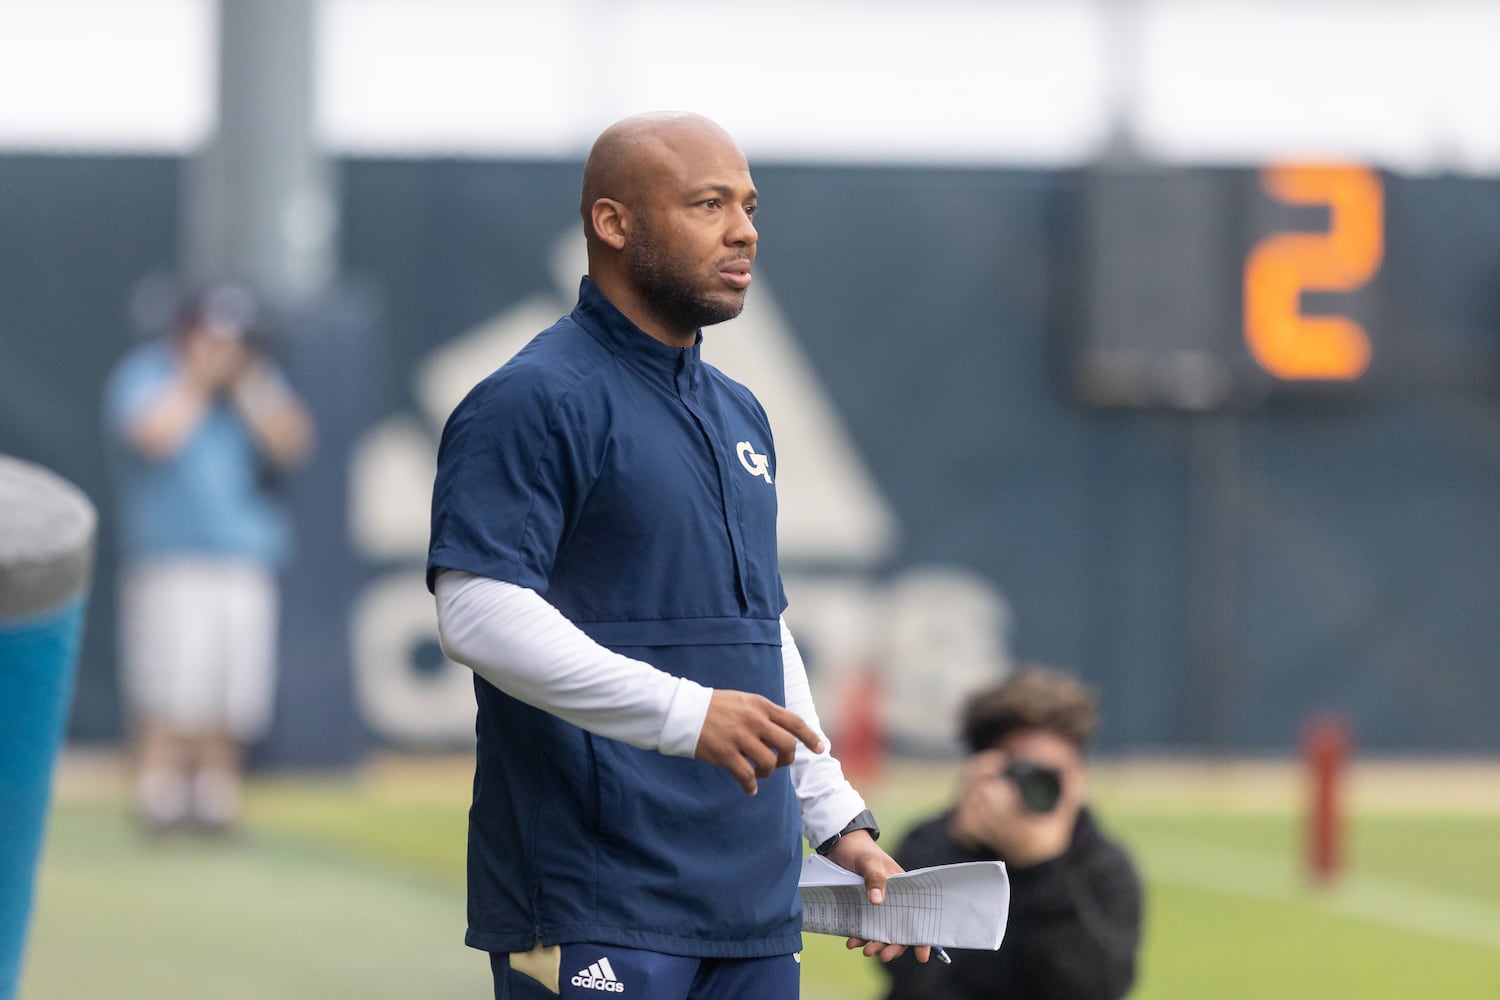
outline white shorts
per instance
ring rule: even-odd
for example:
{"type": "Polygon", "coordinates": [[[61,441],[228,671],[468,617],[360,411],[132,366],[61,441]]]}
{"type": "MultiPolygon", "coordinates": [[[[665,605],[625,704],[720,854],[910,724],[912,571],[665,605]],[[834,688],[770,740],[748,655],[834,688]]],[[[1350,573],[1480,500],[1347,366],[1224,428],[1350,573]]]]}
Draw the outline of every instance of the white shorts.
{"type": "Polygon", "coordinates": [[[245,741],[263,733],[271,720],[275,684],[278,595],[274,576],[256,563],[209,557],[184,557],[146,561],[125,571],[120,584],[120,644],[126,693],[133,708],[147,718],[161,721],[185,735],[221,731],[245,741]]]}

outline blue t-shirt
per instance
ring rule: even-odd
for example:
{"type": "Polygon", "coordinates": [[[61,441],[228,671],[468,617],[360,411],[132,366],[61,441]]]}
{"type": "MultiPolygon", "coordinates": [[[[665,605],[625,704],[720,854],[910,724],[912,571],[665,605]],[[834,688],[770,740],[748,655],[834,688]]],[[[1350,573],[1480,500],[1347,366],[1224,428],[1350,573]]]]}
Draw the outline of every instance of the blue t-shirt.
{"type": "MultiPolygon", "coordinates": [[[[785,705],[778,619],[785,606],[776,553],[775,455],[766,414],[749,391],[701,360],[699,347],[675,349],[644,334],[584,279],[577,307],[472,390],[444,427],[435,486],[428,579],[445,566],[534,589],[603,646],[708,686],[753,691],[785,705]]],[[[786,769],[780,769],[750,798],[727,771],[692,759],[670,757],[594,735],[524,704],[476,677],[478,748],[469,841],[469,945],[489,951],[527,951],[536,945],[588,941],[703,957],[761,957],[800,949],[800,816],[786,769]]]]}
{"type": "Polygon", "coordinates": [[[154,341],[132,350],[116,367],[107,382],[104,404],[106,431],[114,471],[122,553],[129,559],[182,555],[208,555],[244,558],[274,570],[284,562],[290,545],[290,525],[278,500],[265,489],[264,465],[249,429],[228,401],[216,401],[178,453],[165,458],[148,458],[129,446],[125,439],[126,429],[174,376],[178,362],[170,345],[154,341]]]}

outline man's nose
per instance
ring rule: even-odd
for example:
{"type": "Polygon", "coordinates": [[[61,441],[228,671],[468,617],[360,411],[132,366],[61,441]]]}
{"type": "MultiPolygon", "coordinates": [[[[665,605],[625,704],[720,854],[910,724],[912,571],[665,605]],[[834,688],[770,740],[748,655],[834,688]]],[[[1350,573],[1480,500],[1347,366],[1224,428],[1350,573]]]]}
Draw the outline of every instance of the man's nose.
{"type": "Polygon", "coordinates": [[[726,243],[738,246],[749,246],[754,244],[759,236],[750,213],[741,208],[735,211],[726,234],[726,243]]]}

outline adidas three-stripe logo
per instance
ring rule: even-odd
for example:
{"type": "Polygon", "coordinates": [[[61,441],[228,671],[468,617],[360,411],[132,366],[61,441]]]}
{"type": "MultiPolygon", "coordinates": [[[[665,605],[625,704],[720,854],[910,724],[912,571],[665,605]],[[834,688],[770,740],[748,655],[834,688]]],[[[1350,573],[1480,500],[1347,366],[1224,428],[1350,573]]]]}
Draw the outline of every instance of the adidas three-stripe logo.
{"type": "Polygon", "coordinates": [[[571,980],[572,985],[582,988],[615,993],[624,993],[624,986],[617,978],[607,957],[602,957],[597,961],[573,976],[571,980]]]}

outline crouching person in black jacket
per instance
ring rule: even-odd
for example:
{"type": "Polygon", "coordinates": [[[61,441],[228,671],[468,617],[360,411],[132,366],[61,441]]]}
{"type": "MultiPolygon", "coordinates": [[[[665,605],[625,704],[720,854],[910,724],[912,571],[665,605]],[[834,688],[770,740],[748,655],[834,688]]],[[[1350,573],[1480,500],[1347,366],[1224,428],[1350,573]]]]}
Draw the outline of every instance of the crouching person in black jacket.
{"type": "Polygon", "coordinates": [[[1094,694],[1076,679],[1049,668],[1029,668],[970,699],[963,714],[963,736],[971,754],[963,766],[957,800],[951,809],[916,825],[893,854],[905,869],[979,860],[1006,861],[1011,887],[1010,920],[999,952],[953,950],[952,964],[920,964],[905,956],[884,966],[892,981],[888,1000],[1120,1000],[1132,987],[1141,932],[1143,890],[1129,855],[1102,831],[1086,803],[1087,770],[1083,752],[1095,726],[1097,712],[1094,694]]]}

